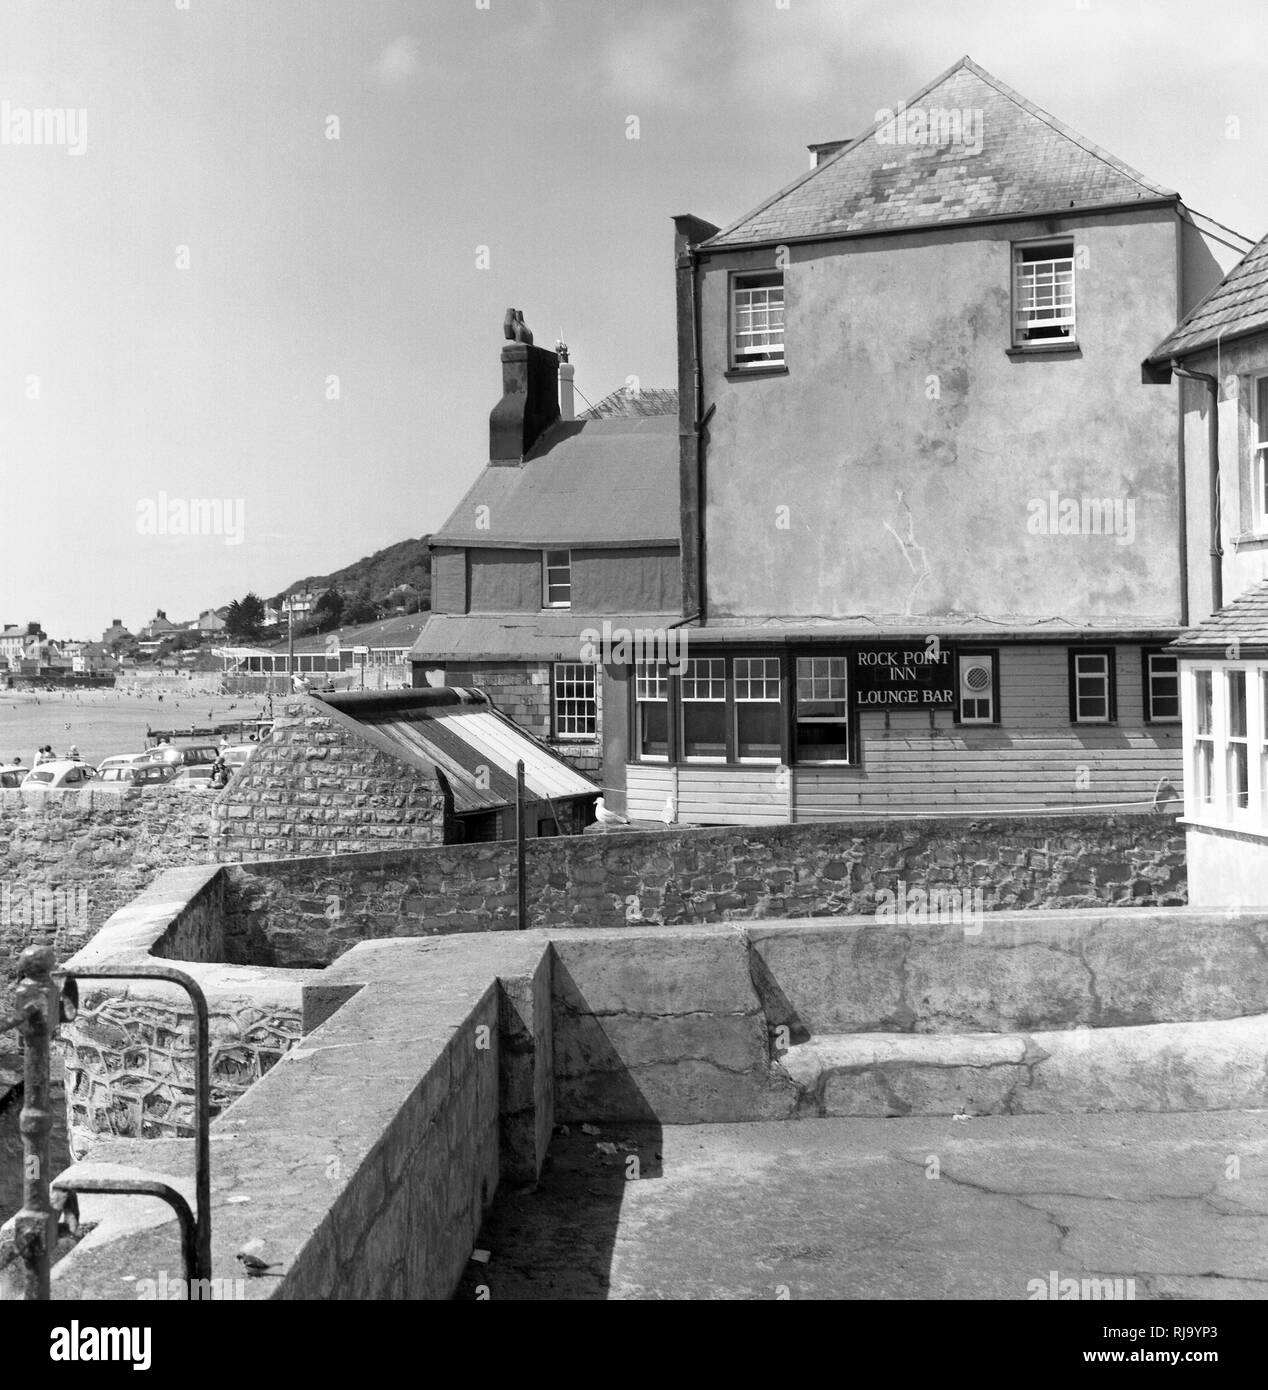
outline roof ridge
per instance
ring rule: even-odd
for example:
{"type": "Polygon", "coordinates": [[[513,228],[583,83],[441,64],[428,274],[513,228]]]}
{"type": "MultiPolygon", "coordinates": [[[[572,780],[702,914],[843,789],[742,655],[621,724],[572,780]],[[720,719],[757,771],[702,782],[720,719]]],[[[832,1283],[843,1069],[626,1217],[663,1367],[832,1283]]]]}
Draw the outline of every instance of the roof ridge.
{"type": "Polygon", "coordinates": [[[1176,191],[1154,183],[1141,173],[1024,96],[966,56],[962,64],[1003,96],[1045,123],[1065,138],[1072,140],[1087,152],[1155,194],[1166,197],[1179,197],[1176,191]]]}
{"type": "MultiPolygon", "coordinates": [[[[1141,173],[1028,99],[978,64],[966,54],[901,103],[903,110],[914,108],[932,91],[962,69],[970,72],[1020,109],[1113,170],[1157,197],[1179,198],[1177,191],[1152,182],[1141,173]]],[[[720,243],[772,206],[855,151],[888,122],[876,117],[866,129],[844,143],[826,159],[814,165],[700,244],[705,247],[720,243]]],[[[895,118],[890,110],[889,121],[895,118]]]]}

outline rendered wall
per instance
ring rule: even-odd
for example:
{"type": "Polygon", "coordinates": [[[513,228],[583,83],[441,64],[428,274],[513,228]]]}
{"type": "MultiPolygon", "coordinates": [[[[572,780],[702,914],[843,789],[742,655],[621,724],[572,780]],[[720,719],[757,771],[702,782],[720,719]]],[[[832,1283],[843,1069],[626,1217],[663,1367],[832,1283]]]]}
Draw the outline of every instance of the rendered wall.
{"type": "Polygon", "coordinates": [[[1191,903],[1199,907],[1248,908],[1268,904],[1268,842],[1262,837],[1246,833],[1189,824],[1186,829],[1186,851],[1191,903]]]}
{"type": "Polygon", "coordinates": [[[1140,385],[1140,363],[1176,321],[1177,222],[1171,211],[1155,209],[791,246],[785,278],[787,374],[728,380],[728,271],[773,266],[774,249],[712,256],[703,264],[702,282],[704,400],[717,408],[708,428],[705,589],[710,616],[994,615],[1175,622],[1179,614],[1175,406],[1162,389],[1140,385]],[[1065,232],[1083,249],[1077,282],[1078,353],[1011,357],[1011,242],[1065,232]],[[1107,536],[1030,534],[1031,501],[1059,497],[1132,499],[1135,515],[1131,545],[1107,536]]]}

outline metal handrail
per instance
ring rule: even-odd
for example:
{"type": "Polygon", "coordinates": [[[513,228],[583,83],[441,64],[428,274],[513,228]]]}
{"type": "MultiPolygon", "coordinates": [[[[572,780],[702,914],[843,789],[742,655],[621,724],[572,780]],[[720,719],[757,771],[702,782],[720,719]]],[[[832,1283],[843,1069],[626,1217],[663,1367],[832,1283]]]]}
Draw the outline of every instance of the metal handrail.
{"type": "Polygon", "coordinates": [[[66,977],[65,986],[78,1006],[76,980],[107,979],[152,979],[170,982],[187,990],[195,1011],[195,1106],[196,1110],[195,1161],[195,1211],[192,1215],[184,1197],[168,1185],[154,1180],[114,1178],[59,1178],[55,1185],[57,1191],[84,1193],[146,1195],[161,1198],[174,1208],[181,1227],[182,1254],[187,1281],[210,1279],[211,1241],[209,1130],[210,1119],[209,1016],[205,996],[196,981],[183,972],[166,966],[129,966],[73,972],[66,977]]]}

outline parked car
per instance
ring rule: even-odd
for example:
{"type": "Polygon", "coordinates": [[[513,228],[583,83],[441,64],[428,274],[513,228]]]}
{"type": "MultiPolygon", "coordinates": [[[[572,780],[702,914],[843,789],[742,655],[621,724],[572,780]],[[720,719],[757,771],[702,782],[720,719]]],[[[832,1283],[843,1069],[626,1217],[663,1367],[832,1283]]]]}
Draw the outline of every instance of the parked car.
{"type": "Polygon", "coordinates": [[[96,778],[96,771],[90,764],[67,759],[48,760],[29,770],[21,783],[22,789],[31,790],[77,789],[96,778]]]}
{"type": "Polygon", "coordinates": [[[166,744],[150,749],[140,757],[145,764],[164,763],[177,767],[187,766],[208,765],[213,764],[220,752],[214,745],[178,746],[166,744]]]}
{"type": "Polygon", "coordinates": [[[199,764],[178,768],[170,780],[170,784],[175,790],[200,792],[218,790],[214,785],[212,778],[212,764],[199,764]]]}
{"type": "Polygon", "coordinates": [[[162,785],[172,781],[179,769],[176,765],[161,763],[138,763],[130,769],[130,781],[133,786],[145,786],[162,785]]]}
{"type": "Polygon", "coordinates": [[[130,753],[132,754],[113,755],[103,760],[98,766],[98,773],[104,780],[124,780],[117,776],[110,777],[106,775],[120,769],[129,768],[146,757],[145,753],[130,753]]]}
{"type": "Polygon", "coordinates": [[[12,765],[0,765],[0,789],[19,787],[27,773],[30,769],[22,765],[14,764],[12,765]]]}
{"type": "Polygon", "coordinates": [[[251,743],[239,745],[233,745],[220,750],[221,755],[230,768],[235,769],[243,765],[255,750],[258,745],[251,743]]]}

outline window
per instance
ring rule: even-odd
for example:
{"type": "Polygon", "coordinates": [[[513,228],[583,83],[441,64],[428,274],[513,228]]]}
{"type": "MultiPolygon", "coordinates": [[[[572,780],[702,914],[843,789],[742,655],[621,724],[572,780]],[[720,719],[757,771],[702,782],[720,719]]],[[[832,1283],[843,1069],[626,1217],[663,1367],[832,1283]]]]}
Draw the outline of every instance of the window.
{"type": "Polygon", "coordinates": [[[755,274],[735,274],[732,280],[732,330],[731,363],[736,369],[784,365],[784,288],[782,272],[764,272],[755,274]]]}
{"type": "Polygon", "coordinates": [[[571,606],[571,563],[569,550],[548,550],[543,553],[543,606],[549,608],[566,608],[571,606]]]}
{"type": "Polygon", "coordinates": [[[992,725],[998,723],[998,652],[961,649],[956,655],[957,664],[956,717],[958,723],[992,725]]]}
{"type": "Polygon", "coordinates": [[[553,668],[554,735],[560,739],[591,738],[595,737],[597,726],[596,670],[595,665],[578,663],[556,663],[553,668]]]}
{"type": "Polygon", "coordinates": [[[1260,816],[1263,823],[1268,824],[1268,671],[1259,670],[1260,710],[1261,714],[1260,723],[1259,755],[1260,777],[1260,816]]]}
{"type": "Polygon", "coordinates": [[[1268,375],[1257,379],[1254,384],[1252,434],[1253,460],[1252,465],[1254,506],[1253,529],[1257,532],[1268,532],[1268,375]]]}
{"type": "Polygon", "coordinates": [[[668,672],[666,664],[640,662],[635,665],[635,736],[638,756],[645,761],[669,761],[669,727],[668,672]]]}
{"type": "Polygon", "coordinates": [[[1144,702],[1145,720],[1152,723],[1177,722],[1180,718],[1179,662],[1177,657],[1161,652],[1144,651],[1143,655],[1144,667],[1144,702]]]}
{"type": "Polygon", "coordinates": [[[1213,671],[1199,669],[1195,674],[1194,786],[1198,803],[1202,806],[1212,806],[1214,791],[1214,768],[1213,671]]]}
{"type": "Polygon", "coordinates": [[[711,761],[725,762],[727,758],[725,658],[699,658],[686,661],[680,683],[682,744],[683,756],[686,761],[711,761]]]}
{"type": "Polygon", "coordinates": [[[799,762],[824,763],[848,762],[850,757],[847,663],[845,657],[798,657],[796,665],[796,757],[799,762]]]}
{"type": "Polygon", "coordinates": [[[1073,342],[1075,337],[1075,304],[1073,242],[1069,239],[1035,245],[1014,246],[1013,344],[1018,347],[1054,341],[1073,342]]]}
{"type": "Polygon", "coordinates": [[[780,661],[778,657],[736,658],[733,667],[734,690],[735,745],[737,758],[741,761],[779,761],[781,749],[780,718],[780,661]]]}
{"type": "Polygon", "coordinates": [[[1070,702],[1071,720],[1075,723],[1112,723],[1116,719],[1114,653],[1112,649],[1070,651],[1070,702]]]}
{"type": "Polygon", "coordinates": [[[1249,795],[1248,729],[1246,687],[1247,671],[1235,669],[1225,671],[1226,688],[1227,732],[1225,743],[1225,771],[1228,804],[1226,814],[1249,808],[1249,795]]]}

